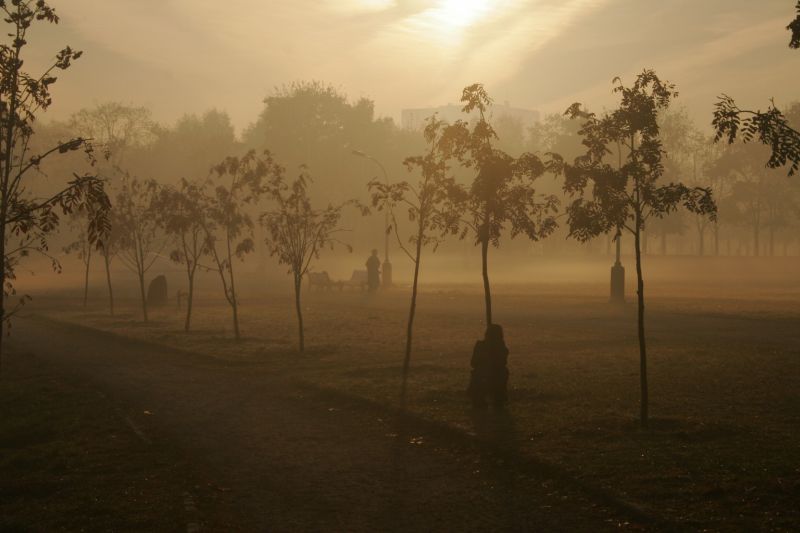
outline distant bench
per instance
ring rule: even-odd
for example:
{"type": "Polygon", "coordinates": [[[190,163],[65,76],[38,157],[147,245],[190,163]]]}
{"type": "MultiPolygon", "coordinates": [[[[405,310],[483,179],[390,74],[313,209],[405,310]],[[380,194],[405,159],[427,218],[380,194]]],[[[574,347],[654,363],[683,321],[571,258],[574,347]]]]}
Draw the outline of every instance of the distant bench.
{"type": "Polygon", "coordinates": [[[368,286],[368,274],[366,270],[354,270],[349,280],[344,281],[332,280],[327,271],[319,272],[308,272],[307,274],[310,290],[316,289],[321,290],[330,290],[334,288],[341,290],[346,287],[356,289],[365,290],[368,286]]]}
{"type": "Polygon", "coordinates": [[[365,290],[368,286],[368,274],[366,270],[354,270],[351,276],[350,280],[343,282],[344,286],[352,288],[357,288],[361,290],[365,290]]]}
{"type": "Polygon", "coordinates": [[[309,289],[312,290],[316,288],[320,290],[330,290],[335,287],[341,290],[344,282],[340,281],[335,281],[331,279],[326,270],[322,272],[308,272],[307,275],[309,283],[309,289]]]}

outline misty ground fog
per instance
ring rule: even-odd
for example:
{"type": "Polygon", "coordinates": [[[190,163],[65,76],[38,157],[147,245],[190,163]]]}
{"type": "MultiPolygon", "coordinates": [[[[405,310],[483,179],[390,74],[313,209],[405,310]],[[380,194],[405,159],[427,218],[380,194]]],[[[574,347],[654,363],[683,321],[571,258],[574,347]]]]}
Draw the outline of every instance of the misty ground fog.
{"type": "Polygon", "coordinates": [[[507,0],[167,1],[0,0],[0,217],[2,254],[0,320],[0,531],[792,531],[800,528],[799,414],[800,346],[800,4],[790,1],[507,0]]]}

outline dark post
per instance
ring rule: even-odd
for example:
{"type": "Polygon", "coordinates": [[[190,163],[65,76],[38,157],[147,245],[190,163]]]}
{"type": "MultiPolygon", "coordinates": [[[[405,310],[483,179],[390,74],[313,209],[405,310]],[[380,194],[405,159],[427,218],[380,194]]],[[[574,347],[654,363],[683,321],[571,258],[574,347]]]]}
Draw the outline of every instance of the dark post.
{"type": "Polygon", "coordinates": [[[625,302],[625,270],[620,261],[621,253],[621,231],[618,230],[615,238],[616,244],[616,261],[611,270],[610,302],[613,303],[621,304],[625,302]]]}
{"type": "Polygon", "coordinates": [[[385,289],[392,288],[392,265],[389,259],[389,233],[390,223],[388,210],[386,210],[385,217],[385,249],[384,260],[382,264],[382,284],[385,289]]]}

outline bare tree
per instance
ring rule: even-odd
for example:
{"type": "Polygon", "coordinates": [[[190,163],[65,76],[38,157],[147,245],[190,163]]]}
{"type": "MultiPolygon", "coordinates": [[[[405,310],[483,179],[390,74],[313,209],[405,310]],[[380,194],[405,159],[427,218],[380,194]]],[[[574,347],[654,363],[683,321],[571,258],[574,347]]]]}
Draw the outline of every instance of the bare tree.
{"type": "Polygon", "coordinates": [[[296,311],[298,323],[299,351],[304,353],[305,345],[304,326],[301,302],[302,281],[314,259],[318,258],[322,249],[332,248],[337,244],[342,244],[352,251],[350,246],[341,242],[336,236],[343,231],[339,226],[343,208],[353,201],[337,205],[329,204],[325,209],[314,209],[307,190],[310,179],[304,168],[297,179],[290,183],[286,181],[282,171],[276,167],[268,182],[266,189],[267,195],[275,204],[275,208],[260,215],[260,221],[267,232],[266,243],[271,255],[277,257],[280,264],[287,265],[293,278],[296,311]]]}
{"type": "Polygon", "coordinates": [[[109,298],[109,312],[112,317],[114,314],[114,301],[113,288],[111,274],[111,265],[118,252],[117,242],[118,238],[118,232],[114,229],[115,225],[113,221],[115,217],[113,211],[111,214],[111,228],[102,237],[102,241],[99,247],[99,251],[103,259],[106,277],[108,300],[109,298]]]}
{"type": "MultiPolygon", "coordinates": [[[[29,188],[41,164],[53,156],[83,149],[91,156],[91,148],[86,139],[80,138],[60,142],[37,153],[31,153],[30,146],[36,116],[47,109],[52,103],[50,88],[56,81],[55,71],[68,69],[82,53],[67,47],[58,52],[53,62],[39,75],[31,75],[23,70],[29,29],[39,22],[55,24],[59,20],[54,9],[44,0],[16,0],[12,2],[0,2],[4,22],[9,26],[7,33],[8,41],[0,44],[0,183],[0,252],[3,258],[3,266],[0,270],[0,284],[2,291],[0,298],[0,330],[19,309],[25,298],[12,308],[8,308],[8,298],[16,294],[14,283],[16,268],[22,259],[35,252],[50,257],[56,270],[60,268],[57,260],[48,254],[48,236],[58,227],[60,220],[59,213],[69,214],[82,210],[92,213],[87,225],[87,235],[90,243],[95,244],[108,225],[107,216],[109,205],[102,181],[94,175],[74,175],[60,190],[43,198],[32,196],[29,188]]],[[[2,353],[2,334],[0,334],[0,356],[2,353]]]]}
{"type": "Polygon", "coordinates": [[[74,131],[85,137],[93,139],[93,144],[100,150],[104,151],[113,168],[118,168],[124,165],[125,157],[130,148],[147,144],[154,139],[155,124],[151,118],[151,113],[147,108],[127,106],[117,102],[108,102],[99,104],[92,108],[82,109],[72,115],[68,125],[74,131]]]}
{"type": "Polygon", "coordinates": [[[124,176],[114,206],[115,215],[114,220],[119,256],[124,265],[137,276],[140,292],[143,320],[148,322],[148,305],[145,284],[146,275],[158,257],[165,244],[159,233],[160,225],[158,206],[159,185],[153,180],[142,181],[132,176],[124,176]]]}
{"type": "Polygon", "coordinates": [[[63,249],[66,254],[75,253],[82,263],[84,268],[84,283],[83,306],[86,309],[88,301],[88,292],[90,268],[92,256],[93,245],[89,240],[85,226],[86,222],[85,218],[79,213],[74,213],[70,218],[70,225],[77,230],[77,235],[75,240],[67,245],[63,249]]]}

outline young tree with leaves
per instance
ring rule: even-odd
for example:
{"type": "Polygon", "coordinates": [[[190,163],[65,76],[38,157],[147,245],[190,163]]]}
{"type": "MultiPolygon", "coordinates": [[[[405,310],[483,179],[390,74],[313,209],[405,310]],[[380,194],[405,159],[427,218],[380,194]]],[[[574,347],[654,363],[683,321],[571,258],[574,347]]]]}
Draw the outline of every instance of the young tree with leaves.
{"type": "Polygon", "coordinates": [[[641,424],[646,427],[648,419],[647,359],[644,314],[645,304],[642,265],[642,235],[648,220],[661,218],[674,211],[681,205],[693,213],[715,216],[716,208],[710,189],[697,187],[692,188],[679,183],[659,183],[664,173],[662,144],[658,119],[659,112],[666,110],[677,94],[673,85],[660,80],[652,70],[645,70],[629,88],[615,78],[614,92],[621,96],[619,108],[601,116],[585,111],[580,104],[573,104],[565,113],[573,119],[582,121],[581,133],[587,152],[569,165],[556,156],[552,162],[552,168],[565,176],[564,191],[575,198],[567,207],[570,236],[584,242],[600,235],[624,229],[633,235],[636,259],[641,396],[641,424]],[[623,148],[623,154],[613,152],[619,145],[623,148]],[[625,158],[620,166],[619,156],[625,158]]]}
{"type": "MultiPolygon", "coordinates": [[[[287,265],[293,277],[296,313],[298,322],[299,350],[302,354],[305,349],[304,325],[301,302],[302,281],[314,259],[318,258],[322,249],[332,248],[337,244],[342,244],[337,235],[343,231],[339,225],[344,207],[352,202],[336,205],[329,204],[325,209],[315,209],[308,194],[308,184],[311,180],[310,176],[303,170],[298,178],[290,183],[286,181],[283,170],[274,166],[274,170],[265,188],[267,196],[275,205],[274,209],[261,213],[260,222],[267,232],[265,242],[272,256],[277,257],[280,264],[287,265]]],[[[351,251],[351,245],[343,244],[351,251]]]]}
{"type": "Polygon", "coordinates": [[[486,325],[492,324],[492,301],[489,275],[488,254],[490,246],[499,247],[502,235],[509,228],[512,239],[522,233],[535,242],[552,233],[556,227],[555,213],[558,207],[558,199],[553,195],[537,194],[533,183],[546,172],[545,164],[533,153],[524,153],[516,159],[493,146],[498,137],[485,116],[492,101],[480,83],[465,87],[461,100],[464,104],[463,111],[468,114],[478,110],[478,119],[472,127],[465,121],[458,121],[444,130],[441,142],[447,156],[455,158],[465,167],[478,170],[469,190],[460,195],[464,211],[462,238],[472,234],[476,245],[481,246],[482,274],[484,288],[486,325]]]}
{"type": "Polygon", "coordinates": [[[369,183],[373,206],[380,210],[389,210],[392,222],[391,229],[395,234],[400,248],[414,264],[411,299],[407,325],[405,351],[402,376],[401,407],[405,406],[408,376],[412,351],[413,329],[418,297],[418,285],[421,267],[422,251],[427,246],[435,251],[446,234],[457,235],[459,230],[461,197],[463,196],[452,177],[448,175],[447,157],[443,137],[446,125],[432,116],[424,129],[424,136],[429,148],[426,154],[407,158],[404,163],[409,172],[419,172],[420,179],[415,185],[408,182],[389,183],[375,179],[369,183]],[[406,211],[414,229],[413,233],[405,239],[401,238],[396,217],[397,208],[406,211]]]}
{"type": "Polygon", "coordinates": [[[188,286],[186,315],[184,325],[184,331],[189,332],[191,322],[196,274],[202,257],[209,253],[208,242],[205,234],[204,225],[203,193],[201,185],[182,178],[180,188],[168,187],[162,188],[157,201],[158,205],[157,210],[161,217],[161,224],[166,234],[172,239],[174,247],[170,252],[169,256],[172,261],[183,266],[186,272],[188,286]]]}
{"type": "Polygon", "coordinates": [[[276,166],[268,151],[261,156],[254,151],[250,151],[242,157],[229,157],[214,167],[211,177],[204,188],[204,202],[205,216],[202,218],[208,251],[213,260],[221,281],[225,297],[232,310],[234,334],[237,341],[241,338],[238,315],[238,298],[235,285],[234,258],[242,260],[246,255],[254,250],[253,231],[254,226],[253,221],[246,208],[256,203],[264,190],[263,179],[277,171],[276,166]]]}
{"type": "MultiPolygon", "coordinates": [[[[61,50],[41,75],[31,75],[23,70],[24,58],[29,30],[38,23],[56,24],[60,19],[45,0],[16,0],[12,2],[0,0],[0,6],[5,24],[9,26],[7,33],[8,41],[0,44],[0,176],[0,252],[3,258],[3,266],[0,270],[0,330],[4,327],[24,302],[24,298],[15,306],[8,308],[8,298],[16,294],[14,284],[15,270],[22,259],[33,253],[47,254],[49,235],[58,227],[60,220],[59,213],[70,214],[83,210],[91,214],[87,227],[87,236],[91,244],[95,244],[108,225],[107,217],[109,205],[102,180],[95,176],[74,174],[60,190],[45,198],[34,197],[29,191],[40,165],[53,156],[83,150],[91,157],[91,146],[83,137],[57,143],[36,153],[31,153],[31,142],[34,132],[33,126],[37,115],[47,110],[52,102],[50,90],[56,80],[55,71],[68,69],[82,53],[67,47],[61,50]]],[[[59,269],[58,261],[51,257],[54,268],[59,269]]],[[[4,335],[0,333],[0,356],[4,335]]]]}
{"type": "Polygon", "coordinates": [[[131,176],[124,176],[114,206],[115,215],[114,220],[117,236],[116,242],[120,258],[124,265],[136,275],[139,287],[144,322],[148,322],[148,306],[146,288],[146,275],[159,256],[165,244],[160,232],[159,204],[158,203],[160,186],[153,180],[143,181],[131,176]]]}

